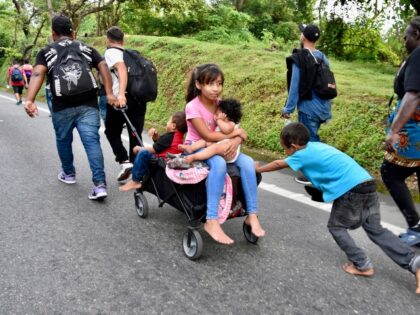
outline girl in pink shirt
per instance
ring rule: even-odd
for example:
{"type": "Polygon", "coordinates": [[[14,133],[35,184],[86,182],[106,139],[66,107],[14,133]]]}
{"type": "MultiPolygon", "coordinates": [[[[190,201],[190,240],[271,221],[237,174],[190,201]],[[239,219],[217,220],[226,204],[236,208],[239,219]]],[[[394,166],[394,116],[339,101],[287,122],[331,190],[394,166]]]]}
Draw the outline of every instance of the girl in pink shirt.
{"type": "MultiPolygon", "coordinates": [[[[216,123],[214,116],[217,110],[220,97],[223,89],[224,77],[223,73],[217,65],[213,64],[204,64],[194,69],[188,87],[186,100],[187,104],[185,109],[188,128],[188,131],[185,142],[189,144],[202,139],[208,142],[217,142],[226,139],[230,139],[225,154],[226,159],[230,160],[236,155],[238,146],[247,138],[246,132],[242,129],[235,129],[229,134],[224,134],[221,132],[216,132],[216,123]]],[[[210,166],[210,171],[207,180],[207,206],[206,221],[204,225],[204,230],[216,241],[223,244],[231,244],[235,241],[225,234],[217,220],[218,214],[218,204],[223,191],[224,182],[226,173],[226,161],[222,156],[216,155],[205,161],[210,166]]],[[[252,159],[241,152],[235,162],[240,171],[242,187],[245,195],[247,215],[245,223],[250,225],[252,233],[258,237],[263,237],[265,233],[260,224],[257,215],[258,200],[257,197],[257,182],[254,163],[252,159]]]]}

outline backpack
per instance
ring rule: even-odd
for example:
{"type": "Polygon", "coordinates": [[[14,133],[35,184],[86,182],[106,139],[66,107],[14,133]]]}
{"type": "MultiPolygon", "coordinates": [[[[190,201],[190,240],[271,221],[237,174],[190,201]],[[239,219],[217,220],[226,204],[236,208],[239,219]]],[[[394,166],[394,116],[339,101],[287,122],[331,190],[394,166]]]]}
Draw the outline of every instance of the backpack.
{"type": "Polygon", "coordinates": [[[11,81],[16,83],[21,82],[23,81],[23,77],[22,73],[20,69],[16,67],[13,67],[11,74],[11,81]]]}
{"type": "Polygon", "coordinates": [[[153,63],[149,60],[145,58],[136,50],[124,49],[112,47],[123,51],[124,62],[126,66],[128,74],[128,79],[126,93],[136,101],[141,103],[152,102],[157,98],[158,90],[157,70],[153,63]]]}
{"type": "Polygon", "coordinates": [[[311,52],[312,56],[314,56],[316,70],[313,85],[313,89],[320,98],[324,100],[329,100],[335,98],[337,95],[336,83],[333,72],[332,72],[327,64],[322,60],[317,59],[311,52]]]}
{"type": "Polygon", "coordinates": [[[60,49],[52,48],[57,50],[57,57],[55,63],[50,68],[52,75],[51,89],[54,96],[57,97],[68,98],[91,92],[96,93],[98,86],[96,81],[92,72],[91,66],[86,56],[82,53],[81,48],[82,43],[74,41],[68,45],[60,49]]]}
{"type": "Polygon", "coordinates": [[[28,81],[29,81],[32,75],[32,70],[28,69],[24,69],[24,72],[26,76],[28,81]]]}

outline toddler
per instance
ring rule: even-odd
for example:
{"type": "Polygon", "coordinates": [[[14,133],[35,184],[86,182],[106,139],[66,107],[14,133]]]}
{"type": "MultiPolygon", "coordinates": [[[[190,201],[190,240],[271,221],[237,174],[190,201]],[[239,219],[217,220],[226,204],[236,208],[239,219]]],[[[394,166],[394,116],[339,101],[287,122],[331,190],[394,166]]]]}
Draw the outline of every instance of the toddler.
{"type": "Polygon", "coordinates": [[[153,146],[147,147],[134,146],[133,151],[137,154],[133,165],[132,174],[132,179],[118,189],[123,192],[134,189],[138,189],[142,187],[142,178],[147,174],[149,161],[156,156],[165,158],[167,153],[176,154],[182,153],[178,148],[178,146],[183,143],[183,139],[184,135],[187,131],[186,117],[184,111],[180,111],[174,113],[167,123],[166,128],[166,133],[160,136],[155,128],[152,128],[147,132],[154,142],[153,146]]]}

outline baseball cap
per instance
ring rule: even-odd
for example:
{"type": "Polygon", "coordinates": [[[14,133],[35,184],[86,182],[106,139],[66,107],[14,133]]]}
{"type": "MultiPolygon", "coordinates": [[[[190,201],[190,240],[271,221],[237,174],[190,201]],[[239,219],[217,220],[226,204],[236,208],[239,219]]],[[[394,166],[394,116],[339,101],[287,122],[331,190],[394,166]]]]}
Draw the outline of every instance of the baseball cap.
{"type": "Polygon", "coordinates": [[[319,38],[321,33],[320,29],[315,25],[311,24],[300,24],[299,27],[300,30],[307,39],[312,42],[316,42],[319,38]]]}
{"type": "Polygon", "coordinates": [[[59,35],[70,35],[73,30],[71,20],[67,17],[63,15],[61,15],[53,17],[52,22],[52,30],[59,35]]]}

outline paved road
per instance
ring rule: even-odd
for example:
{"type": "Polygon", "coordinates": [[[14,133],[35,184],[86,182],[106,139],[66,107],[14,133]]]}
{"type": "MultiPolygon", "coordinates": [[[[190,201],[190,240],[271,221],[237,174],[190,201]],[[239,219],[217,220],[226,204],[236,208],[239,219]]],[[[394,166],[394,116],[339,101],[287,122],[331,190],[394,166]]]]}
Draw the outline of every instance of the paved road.
{"type": "MultiPolygon", "coordinates": [[[[45,110],[35,119],[29,119],[21,107],[16,106],[8,94],[0,93],[0,314],[298,314],[419,314],[420,298],[414,294],[414,277],[394,264],[360,231],[352,232],[357,242],[367,250],[376,267],[377,274],[371,279],[353,277],[342,272],[340,266],[347,261],[327,231],[328,205],[322,209],[302,195],[302,187],[293,181],[291,173],[285,172],[265,175],[259,193],[262,225],[267,229],[267,237],[256,246],[248,244],[242,235],[242,219],[229,220],[223,227],[236,241],[235,245],[228,247],[214,243],[203,233],[204,251],[200,260],[193,262],[184,257],[181,247],[181,237],[185,230],[186,219],[180,212],[168,206],[158,209],[156,199],[149,195],[150,215],[148,219],[140,219],[135,212],[132,193],[121,194],[114,179],[118,171],[106,139],[102,136],[110,196],[102,203],[87,200],[91,176],[84,151],[76,132],[74,145],[78,184],[70,186],[60,183],[56,178],[59,167],[51,122],[45,110]]],[[[404,228],[404,221],[387,197],[382,197],[383,218],[395,232],[404,228]]]]}

